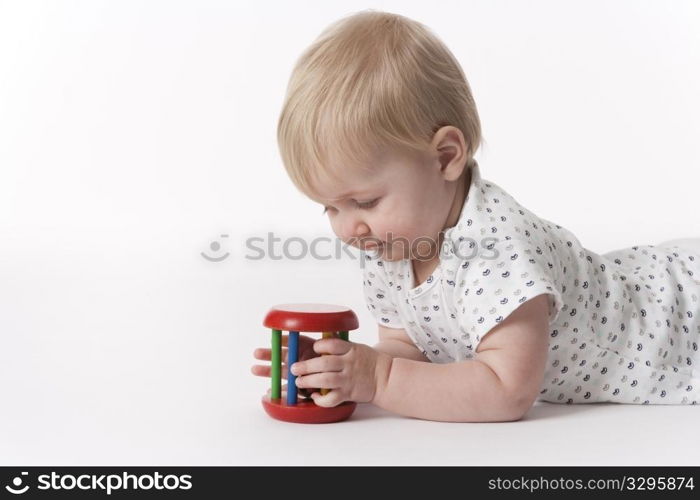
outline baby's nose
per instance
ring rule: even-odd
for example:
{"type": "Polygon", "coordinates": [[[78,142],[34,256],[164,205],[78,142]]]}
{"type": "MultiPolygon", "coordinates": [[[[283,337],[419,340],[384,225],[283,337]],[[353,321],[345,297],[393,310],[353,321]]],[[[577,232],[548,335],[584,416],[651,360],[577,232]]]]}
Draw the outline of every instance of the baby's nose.
{"type": "Polygon", "coordinates": [[[363,222],[351,219],[347,221],[347,225],[344,227],[343,232],[342,238],[350,243],[356,243],[361,239],[365,238],[370,232],[369,227],[363,222]]]}

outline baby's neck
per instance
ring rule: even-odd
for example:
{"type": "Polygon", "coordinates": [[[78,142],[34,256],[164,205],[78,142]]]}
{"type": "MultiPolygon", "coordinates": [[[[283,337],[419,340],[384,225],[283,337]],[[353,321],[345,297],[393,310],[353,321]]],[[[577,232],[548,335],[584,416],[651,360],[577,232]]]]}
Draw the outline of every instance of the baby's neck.
{"type": "MultiPolygon", "coordinates": [[[[419,286],[432,274],[439,264],[440,251],[444,240],[444,231],[456,225],[460,215],[471,185],[471,168],[465,168],[465,172],[462,176],[462,182],[459,182],[448,216],[442,230],[438,235],[437,244],[425,258],[411,260],[413,269],[414,287],[419,286]]],[[[423,251],[419,255],[426,255],[423,251]]]]}
{"type": "Polygon", "coordinates": [[[438,236],[438,252],[442,245],[444,238],[444,232],[448,229],[454,227],[457,223],[470,189],[472,175],[471,168],[467,166],[461,177],[461,182],[459,182],[449,213],[441,231],[438,236]]]}

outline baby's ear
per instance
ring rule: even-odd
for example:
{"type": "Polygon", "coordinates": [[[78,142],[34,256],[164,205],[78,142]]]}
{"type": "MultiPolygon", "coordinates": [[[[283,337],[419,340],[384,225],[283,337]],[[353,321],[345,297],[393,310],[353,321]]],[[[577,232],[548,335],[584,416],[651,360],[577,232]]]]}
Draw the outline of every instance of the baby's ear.
{"type": "Polygon", "coordinates": [[[446,126],[439,129],[435,134],[432,144],[437,153],[441,171],[447,180],[452,181],[459,179],[465,168],[467,150],[463,134],[457,127],[451,126],[446,126]]]}

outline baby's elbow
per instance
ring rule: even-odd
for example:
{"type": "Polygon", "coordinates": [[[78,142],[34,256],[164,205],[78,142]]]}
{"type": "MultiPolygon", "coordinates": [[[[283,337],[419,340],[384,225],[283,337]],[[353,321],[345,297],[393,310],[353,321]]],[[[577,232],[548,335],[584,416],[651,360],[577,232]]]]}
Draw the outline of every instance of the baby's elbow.
{"type": "Polygon", "coordinates": [[[513,422],[521,420],[525,415],[529,409],[521,405],[511,404],[513,405],[502,406],[499,411],[490,413],[489,416],[483,419],[484,422],[513,422]]]}
{"type": "Polygon", "coordinates": [[[527,395],[519,394],[521,395],[511,398],[512,404],[510,405],[509,418],[512,421],[517,421],[523,419],[533,405],[536,399],[536,396],[527,395]]]}
{"type": "Polygon", "coordinates": [[[530,407],[526,408],[523,406],[514,404],[506,407],[500,411],[496,413],[492,413],[490,417],[484,421],[495,422],[513,422],[521,420],[525,415],[528,411],[530,407]]]}
{"type": "Polygon", "coordinates": [[[501,399],[499,403],[492,406],[486,415],[482,416],[480,421],[487,422],[514,422],[523,419],[532,405],[526,398],[519,396],[517,397],[505,397],[501,399]]]}
{"type": "Polygon", "coordinates": [[[501,386],[500,396],[494,400],[494,404],[492,408],[492,413],[498,420],[503,422],[520,420],[525,416],[532,406],[537,396],[530,391],[526,390],[522,387],[512,388],[508,388],[501,386]]]}

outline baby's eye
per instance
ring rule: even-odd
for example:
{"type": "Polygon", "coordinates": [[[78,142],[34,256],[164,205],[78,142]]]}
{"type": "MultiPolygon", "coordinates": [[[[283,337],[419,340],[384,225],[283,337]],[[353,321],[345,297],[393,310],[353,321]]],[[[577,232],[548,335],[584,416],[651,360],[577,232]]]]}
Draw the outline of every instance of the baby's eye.
{"type": "MultiPolygon", "coordinates": [[[[375,206],[378,202],[380,198],[377,198],[366,202],[362,202],[355,200],[351,200],[355,202],[356,206],[361,209],[369,209],[375,206]]],[[[323,214],[325,215],[329,210],[334,208],[332,207],[325,206],[323,210],[323,214]]]]}
{"type": "Polygon", "coordinates": [[[375,199],[370,201],[365,202],[361,202],[357,201],[356,203],[358,207],[359,208],[363,209],[367,209],[371,208],[375,206],[379,200],[379,197],[375,199]]]}

